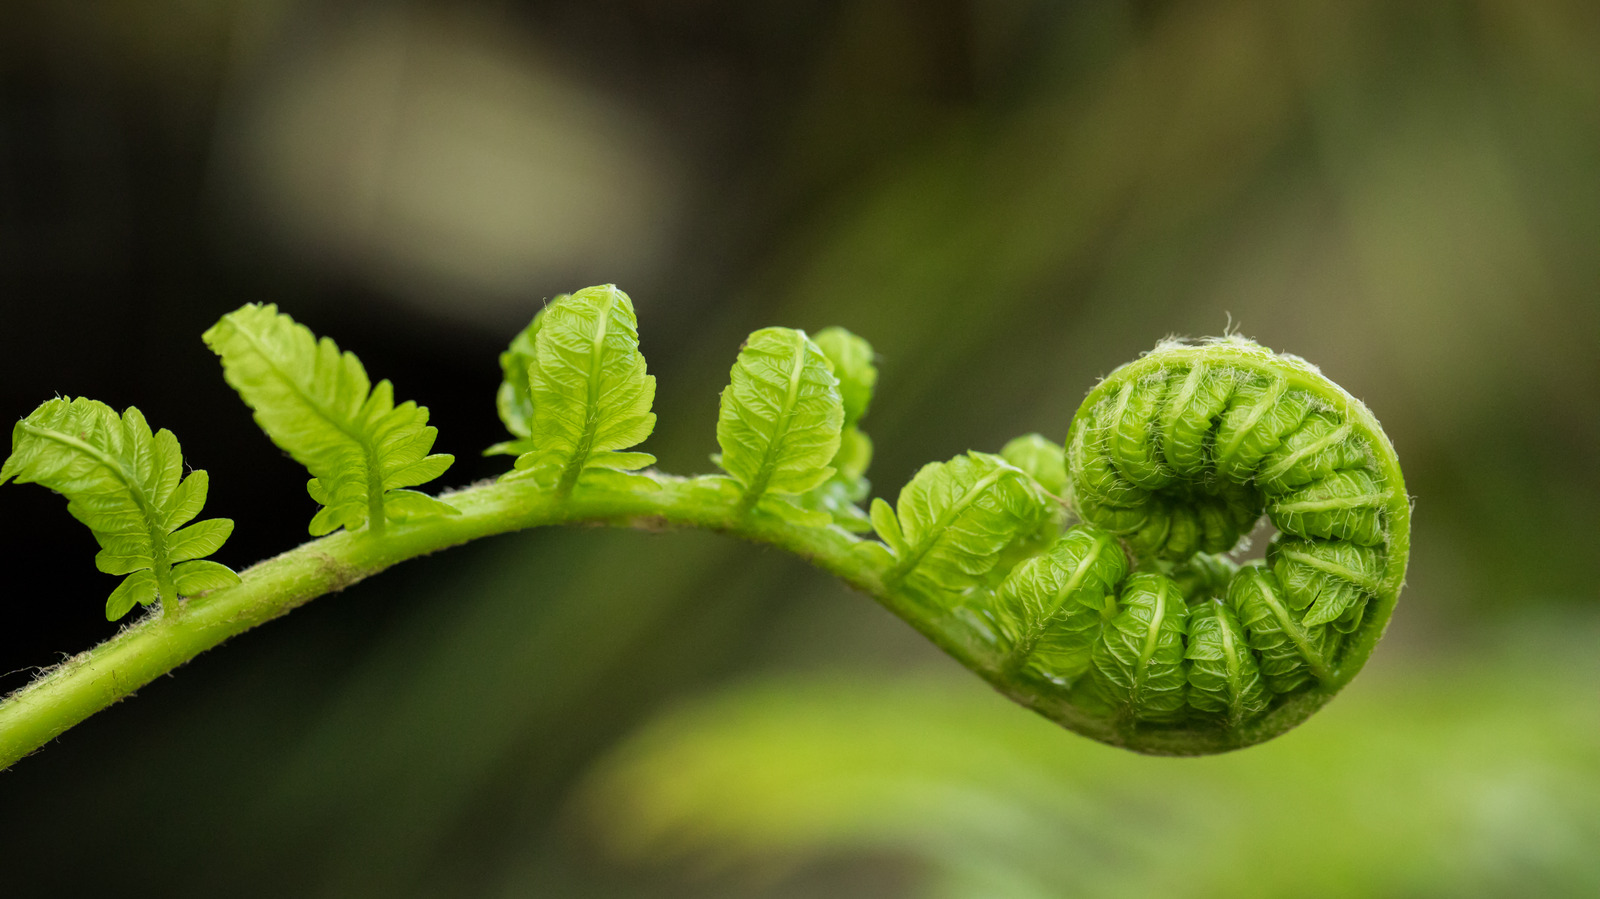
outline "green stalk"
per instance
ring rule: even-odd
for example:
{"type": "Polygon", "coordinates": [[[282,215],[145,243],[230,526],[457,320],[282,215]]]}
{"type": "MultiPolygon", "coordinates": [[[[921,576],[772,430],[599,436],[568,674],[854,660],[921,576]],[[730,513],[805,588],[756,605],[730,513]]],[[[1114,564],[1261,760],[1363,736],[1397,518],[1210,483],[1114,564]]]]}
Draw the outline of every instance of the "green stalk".
{"type": "Polygon", "coordinates": [[[983,648],[971,635],[919,623],[906,598],[884,591],[881,572],[868,557],[852,550],[862,540],[840,529],[798,526],[774,517],[743,514],[736,501],[719,496],[694,480],[661,476],[662,490],[618,492],[582,487],[563,500],[554,492],[520,480],[473,487],[447,496],[462,514],[392,524],[385,534],[343,531],[312,541],[243,571],[240,585],[185,600],[182,615],[150,614],[101,644],[64,662],[0,702],[0,768],[7,767],[83,720],[229,638],[278,617],[319,596],[342,589],[404,561],[479,538],[546,525],[581,524],[654,529],[664,526],[706,529],[785,549],[832,573],[918,625],[936,643],[969,664],[981,664],[983,648]]]}

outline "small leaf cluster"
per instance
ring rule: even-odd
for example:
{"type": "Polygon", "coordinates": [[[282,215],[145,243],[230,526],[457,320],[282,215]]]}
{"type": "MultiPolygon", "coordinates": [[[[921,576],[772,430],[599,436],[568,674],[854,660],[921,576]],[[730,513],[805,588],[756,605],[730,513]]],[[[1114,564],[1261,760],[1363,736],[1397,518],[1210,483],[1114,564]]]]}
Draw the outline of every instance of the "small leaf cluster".
{"type": "Polygon", "coordinates": [[[13,428],[13,451],[0,468],[0,482],[37,483],[68,497],[68,512],[90,529],[101,548],[94,561],[103,573],[127,576],[108,598],[105,609],[107,620],[118,620],[135,606],[159,602],[174,607],[180,596],[191,596],[239,583],[239,576],[222,564],[204,559],[222,546],[234,529],[230,519],[209,519],[191,523],[203,509],[209,485],[206,471],[185,472],[177,438],[166,428],[153,433],[140,410],[131,406],[120,415],[104,404],[88,398],[46,401],[13,428]]]}
{"type": "Polygon", "coordinates": [[[410,488],[435,480],[453,464],[454,456],[430,453],[438,430],[427,425],[428,409],[408,400],[396,406],[392,384],[385,379],[373,387],[360,360],[327,338],[317,339],[310,330],[270,305],[249,305],[225,316],[202,337],[221,358],[226,379],[252,409],[258,425],[279,446],[313,475],[306,489],[322,507],[308,527],[316,537],[341,528],[355,530],[370,525],[373,532],[381,532],[389,519],[405,519],[456,513],[454,507],[410,488]]]}
{"type": "MultiPolygon", "coordinates": [[[[872,442],[859,425],[869,406],[877,375],[872,348],[865,340],[839,327],[826,328],[813,338],[801,330],[771,326],[752,333],[740,349],[721,397],[716,433],[720,451],[710,458],[726,474],[699,478],[707,496],[731,500],[742,515],[771,515],[805,526],[837,526],[858,532],[870,529],[866,514],[856,505],[867,497],[872,442]]],[[[489,447],[487,454],[514,454],[518,459],[506,479],[529,479],[564,496],[581,487],[618,490],[651,490],[659,483],[648,473],[629,475],[654,464],[653,455],[632,450],[653,432],[655,381],[640,350],[637,316],[629,296],[612,285],[602,285],[555,297],[512,341],[500,358],[503,380],[497,395],[497,410],[512,439],[489,447]]]]}
{"type": "Polygon", "coordinates": [[[893,560],[889,576],[892,582],[909,582],[933,603],[947,605],[959,600],[969,589],[982,585],[1007,557],[1007,550],[1030,537],[1049,520],[1056,508],[1037,481],[999,456],[973,451],[942,463],[927,463],[900,492],[895,508],[880,498],[871,503],[871,520],[893,560]]]}
{"type": "Polygon", "coordinates": [[[513,341],[501,358],[504,379],[496,399],[501,419],[515,439],[490,448],[487,452],[515,454],[514,477],[529,477],[569,494],[586,472],[626,472],[648,467],[656,461],[650,454],[624,451],[640,443],[652,433],[656,418],[651,411],[656,379],[646,373],[646,361],[640,352],[637,319],[630,297],[613,285],[602,285],[555,298],[513,341]]]}
{"type": "Polygon", "coordinates": [[[832,464],[841,447],[844,416],[842,393],[832,362],[804,331],[771,326],[752,333],[741,350],[730,372],[730,384],[722,391],[716,433],[721,452],[712,458],[738,485],[741,509],[756,509],[807,522],[827,524],[832,518],[824,513],[804,515],[794,499],[823,487],[838,471],[832,464]]]}
{"type": "MultiPolygon", "coordinates": [[[[389,380],[372,385],[359,359],[270,306],[250,304],[225,316],[202,337],[221,358],[225,377],[250,407],[265,434],[313,475],[306,489],[321,508],[310,521],[309,532],[318,537],[341,528],[381,534],[387,522],[458,514],[449,504],[410,488],[435,480],[451,466],[452,455],[431,453],[438,432],[427,424],[429,410],[409,401],[396,404],[389,380]]],[[[118,620],[135,606],[160,603],[169,615],[178,613],[180,599],[236,586],[241,578],[228,567],[205,558],[220,549],[235,527],[229,518],[192,522],[204,507],[210,480],[204,470],[186,474],[177,438],[169,430],[152,431],[140,410],[131,406],[121,414],[93,399],[47,400],[13,428],[12,452],[0,470],[0,481],[36,482],[68,497],[68,512],[89,527],[102,548],[95,561],[101,572],[126,576],[106,602],[107,619],[118,620]]]]}

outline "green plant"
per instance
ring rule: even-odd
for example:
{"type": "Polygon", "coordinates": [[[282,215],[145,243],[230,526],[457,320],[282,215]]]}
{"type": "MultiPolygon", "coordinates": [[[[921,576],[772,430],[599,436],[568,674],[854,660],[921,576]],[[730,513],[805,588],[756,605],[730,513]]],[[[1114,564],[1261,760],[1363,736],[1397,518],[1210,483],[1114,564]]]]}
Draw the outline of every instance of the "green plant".
{"type": "Polygon", "coordinates": [[[870,345],[844,330],[760,329],[741,347],[720,402],[718,474],[680,477],[649,470],[654,457],[632,450],[653,430],[654,377],[647,376],[630,299],[608,284],[556,298],[503,353],[499,412],[513,439],[487,451],[517,456],[512,470],[496,481],[432,497],[411,489],[442,476],[454,459],[430,452],[436,436],[425,407],[395,402],[389,381],[372,385],[358,359],[269,306],[244,306],[203,335],[264,432],[313,475],[307,490],[322,507],[309,524],[315,540],[238,574],[199,558],[216,550],[232,529],[219,519],[176,529],[199,513],[207,485],[203,471],[183,479],[176,440],[165,430],[153,435],[136,408],[119,415],[93,400],[49,401],[17,425],[0,480],[36,481],[68,496],[70,509],[101,540],[100,569],[129,576],[107,602],[108,619],[156,602],[163,609],[45,674],[0,704],[0,764],[9,764],[100,709],[227,638],[407,559],[491,534],[551,524],[707,528],[793,551],[875,598],[1006,695],[1079,733],[1146,753],[1199,754],[1246,746],[1290,729],[1335,694],[1362,667],[1389,618],[1404,575],[1410,509],[1393,450],[1367,409],[1305,363],[1233,337],[1194,345],[1169,343],[1107,377],[1086,399],[1062,447],[1035,434],[1013,440],[998,455],[974,452],[922,468],[891,504],[876,498],[863,513],[872,443],[860,429],[877,378],[870,345]],[[1280,530],[1263,564],[1238,566],[1220,554],[1236,548],[1264,512],[1280,530]]]}

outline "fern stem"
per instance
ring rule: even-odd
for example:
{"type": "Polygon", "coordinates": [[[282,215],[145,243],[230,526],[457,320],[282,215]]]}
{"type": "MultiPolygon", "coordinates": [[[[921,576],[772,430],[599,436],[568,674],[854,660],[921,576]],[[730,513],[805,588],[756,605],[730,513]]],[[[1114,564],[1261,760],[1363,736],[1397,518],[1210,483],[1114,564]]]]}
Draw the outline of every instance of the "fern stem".
{"type": "Polygon", "coordinates": [[[158,598],[162,618],[171,620],[177,617],[181,611],[182,607],[176,587],[171,575],[170,565],[164,559],[159,561],[155,570],[157,583],[158,598]]]}
{"type": "MultiPolygon", "coordinates": [[[[312,541],[243,571],[239,585],[187,599],[181,616],[150,614],[96,647],[71,658],[0,702],[0,770],[34,751],[73,726],[227,639],[278,617],[315,598],[342,589],[404,561],[484,537],[548,525],[577,524],[658,530],[665,526],[708,530],[783,549],[834,575],[905,620],[957,661],[979,673],[1008,697],[1081,734],[1120,745],[1127,737],[1067,702],[1059,693],[1006,676],[1004,659],[991,642],[955,616],[929,616],[915,597],[890,584],[889,560],[856,550],[862,539],[838,527],[807,527],[774,516],[746,514],[739,501],[697,479],[657,475],[661,490],[623,492],[583,486],[564,499],[524,478],[465,489],[445,496],[462,514],[394,523],[382,538],[365,530],[343,531],[312,541]]],[[[1173,754],[1216,752],[1283,728],[1280,717],[1297,721],[1336,693],[1345,678],[1336,677],[1322,688],[1297,697],[1225,739],[1189,733],[1142,739],[1140,751],[1173,754]]]]}
{"type": "MultiPolygon", "coordinates": [[[[861,540],[840,529],[803,527],[773,517],[742,515],[736,501],[717,495],[696,480],[661,476],[662,490],[621,492],[582,487],[564,499],[523,479],[467,489],[447,496],[462,514],[392,524],[382,537],[366,530],[344,531],[312,541],[247,569],[239,585],[188,599],[182,615],[149,614],[96,647],[71,658],[0,702],[0,769],[29,754],[74,725],[229,638],[278,617],[319,596],[342,589],[401,562],[486,536],[554,524],[597,524],[632,528],[691,527],[721,532],[788,550],[835,574],[860,591],[881,597],[892,610],[903,600],[884,592],[878,568],[852,549],[861,540]]],[[[972,658],[978,644],[959,645],[941,637],[935,640],[962,658],[972,658]]]]}

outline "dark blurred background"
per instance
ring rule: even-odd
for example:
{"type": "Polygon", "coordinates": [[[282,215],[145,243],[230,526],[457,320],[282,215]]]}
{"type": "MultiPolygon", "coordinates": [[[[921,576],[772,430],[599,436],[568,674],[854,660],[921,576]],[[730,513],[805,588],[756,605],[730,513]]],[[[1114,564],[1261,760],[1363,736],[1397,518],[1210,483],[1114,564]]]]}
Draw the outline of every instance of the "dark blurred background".
{"type": "MultiPolygon", "coordinates": [[[[862,897],[1600,895],[1600,501],[1600,8],[1587,0],[1062,3],[1034,0],[403,2],[10,0],[0,11],[0,416],[20,417],[55,393],[137,405],[213,477],[209,511],[239,521],[221,559],[239,568],[301,542],[312,508],[301,471],[257,432],[197,335],[242,302],[276,302],[431,409],[458,484],[494,474],[496,354],[548,296],[613,281],[635,298],[661,421],[647,448],[672,472],[707,470],[718,394],[742,335],[765,324],[855,329],[881,353],[873,481],[890,497],[920,464],[1036,430],[1058,438],[1093,380],[1170,334],[1240,333],[1308,358],[1372,407],[1397,445],[1417,507],[1410,584],[1375,662],[1328,710],[1273,744],[1206,761],[1145,759],[1087,742],[1007,705],[886,613],[789,557],[705,535],[550,531],[508,536],[421,561],[315,603],[199,659],[0,775],[0,895],[862,897]]],[[[9,608],[0,633],[0,689],[109,635],[92,539],[44,489],[0,490],[0,557],[9,608]]]]}

